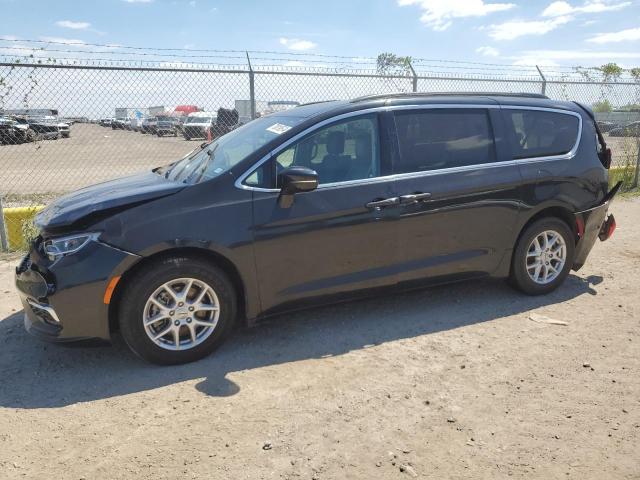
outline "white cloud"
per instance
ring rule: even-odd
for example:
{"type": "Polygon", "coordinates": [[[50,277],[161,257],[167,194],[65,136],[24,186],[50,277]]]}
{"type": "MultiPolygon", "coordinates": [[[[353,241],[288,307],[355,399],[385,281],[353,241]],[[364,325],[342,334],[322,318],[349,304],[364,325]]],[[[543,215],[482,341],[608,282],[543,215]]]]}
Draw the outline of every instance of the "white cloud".
{"type": "Polygon", "coordinates": [[[481,46],[475,50],[477,54],[478,53],[484,56],[488,56],[495,57],[499,56],[499,50],[493,47],[489,46],[481,46]]]}
{"type": "Polygon", "coordinates": [[[85,30],[87,29],[92,25],[88,22],[78,22],[67,20],[61,20],[56,22],[56,25],[63,28],[67,28],[77,30],[85,30]]]}
{"type": "Polygon", "coordinates": [[[596,43],[601,44],[606,43],[610,43],[626,41],[631,41],[640,40],[640,28],[633,28],[629,29],[618,31],[620,32],[602,33],[598,34],[591,38],[587,39],[588,42],[596,43]]]}
{"type": "Polygon", "coordinates": [[[301,51],[309,50],[317,47],[317,44],[311,41],[292,38],[281,37],[279,40],[280,44],[292,50],[301,51]]]}
{"type": "Polygon", "coordinates": [[[438,31],[445,30],[453,23],[453,18],[474,17],[484,16],[491,13],[508,10],[516,6],[512,3],[487,3],[483,0],[398,0],[399,6],[418,5],[424,12],[420,18],[421,22],[438,31]]]}
{"type": "Polygon", "coordinates": [[[640,52],[593,51],[587,50],[529,50],[521,52],[518,56],[511,57],[515,64],[522,65],[557,65],[557,62],[591,61],[608,61],[640,59],[640,52]]]}
{"type": "Polygon", "coordinates": [[[631,1],[612,3],[611,1],[603,0],[589,0],[584,2],[582,6],[575,7],[565,1],[555,1],[548,5],[546,9],[543,11],[542,15],[546,17],[553,17],[581,13],[599,13],[607,11],[614,11],[619,10],[631,5],[631,1]]]}
{"type": "Polygon", "coordinates": [[[523,20],[514,20],[505,22],[501,24],[493,24],[488,27],[489,35],[495,40],[512,40],[522,36],[531,35],[543,35],[572,20],[571,16],[561,16],[546,20],[535,20],[531,21],[523,20]]]}

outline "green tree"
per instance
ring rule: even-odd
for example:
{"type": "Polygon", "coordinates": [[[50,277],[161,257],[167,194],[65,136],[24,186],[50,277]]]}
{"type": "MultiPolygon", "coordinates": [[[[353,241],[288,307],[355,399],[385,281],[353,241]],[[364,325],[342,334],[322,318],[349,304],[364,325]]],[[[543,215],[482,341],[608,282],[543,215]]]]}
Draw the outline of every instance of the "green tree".
{"type": "Polygon", "coordinates": [[[608,82],[617,81],[624,71],[624,69],[615,63],[607,63],[596,69],[601,72],[603,76],[603,81],[608,82]]]}
{"type": "Polygon", "coordinates": [[[411,75],[412,71],[411,66],[412,57],[408,56],[399,56],[392,53],[386,53],[386,52],[378,55],[376,63],[378,75],[411,75]]]}
{"type": "Polygon", "coordinates": [[[601,113],[610,112],[613,110],[612,106],[608,99],[604,99],[604,100],[597,102],[593,104],[593,111],[597,113],[601,113]]]}

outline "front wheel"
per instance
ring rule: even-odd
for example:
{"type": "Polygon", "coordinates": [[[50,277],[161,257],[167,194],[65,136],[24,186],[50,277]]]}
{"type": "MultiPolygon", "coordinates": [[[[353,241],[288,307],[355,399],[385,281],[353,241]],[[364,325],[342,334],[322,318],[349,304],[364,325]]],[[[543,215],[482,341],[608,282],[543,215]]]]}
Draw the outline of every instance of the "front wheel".
{"type": "Polygon", "coordinates": [[[575,238],[573,233],[565,222],[557,218],[544,218],[534,222],[524,231],[519,240],[513,255],[510,277],[510,283],[523,292],[530,295],[539,295],[548,293],[559,287],[567,277],[573,264],[575,249],[575,238]]]}
{"type": "Polygon", "coordinates": [[[150,362],[162,365],[180,364],[198,360],[212,353],[224,340],[231,330],[236,316],[236,298],[233,285],[223,271],[203,260],[190,258],[175,257],[162,260],[145,267],[128,280],[120,305],[120,330],[127,344],[137,355],[150,362]]]}

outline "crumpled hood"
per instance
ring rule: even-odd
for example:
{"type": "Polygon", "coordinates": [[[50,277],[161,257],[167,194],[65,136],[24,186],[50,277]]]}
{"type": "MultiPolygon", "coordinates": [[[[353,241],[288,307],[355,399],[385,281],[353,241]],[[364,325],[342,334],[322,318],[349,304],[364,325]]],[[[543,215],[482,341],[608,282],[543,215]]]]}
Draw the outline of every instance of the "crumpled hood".
{"type": "Polygon", "coordinates": [[[41,229],[49,230],[68,226],[92,214],[102,211],[139,203],[174,194],[186,187],[186,185],[167,180],[162,176],[149,171],[145,173],[114,180],[88,187],[66,195],[54,201],[36,216],[35,223],[41,229]]]}

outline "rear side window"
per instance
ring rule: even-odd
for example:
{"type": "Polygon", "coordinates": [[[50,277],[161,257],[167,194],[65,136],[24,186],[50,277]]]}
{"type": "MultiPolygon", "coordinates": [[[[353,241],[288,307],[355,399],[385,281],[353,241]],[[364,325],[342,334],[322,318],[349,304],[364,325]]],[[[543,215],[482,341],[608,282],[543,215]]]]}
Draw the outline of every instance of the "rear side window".
{"type": "Polygon", "coordinates": [[[508,130],[510,130],[511,143],[514,159],[520,159],[561,155],[565,154],[572,150],[578,140],[579,126],[579,120],[575,115],[554,112],[533,110],[515,110],[505,109],[503,112],[508,130]]]}
{"type": "Polygon", "coordinates": [[[400,154],[400,158],[395,166],[395,173],[410,173],[496,162],[494,137],[488,112],[484,109],[449,109],[448,108],[396,113],[395,118],[400,154]]]}

